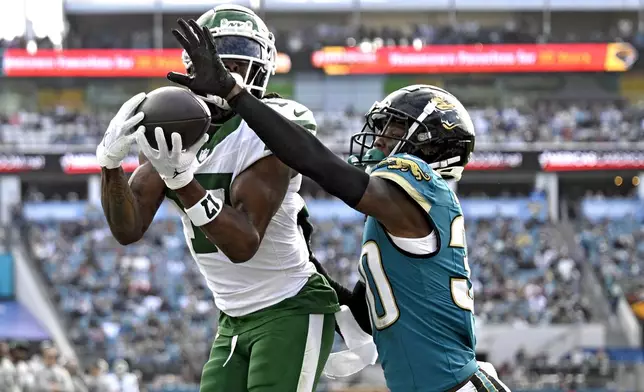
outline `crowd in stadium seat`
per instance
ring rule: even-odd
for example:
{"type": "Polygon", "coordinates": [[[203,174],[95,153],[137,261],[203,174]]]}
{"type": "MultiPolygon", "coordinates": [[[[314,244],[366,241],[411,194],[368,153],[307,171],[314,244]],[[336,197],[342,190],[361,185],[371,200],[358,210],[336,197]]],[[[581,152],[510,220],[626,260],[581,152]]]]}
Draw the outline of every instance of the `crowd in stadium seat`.
{"type": "Polygon", "coordinates": [[[68,110],[61,106],[53,111],[37,113],[25,112],[19,112],[4,116],[0,115],[0,143],[4,145],[30,146],[46,146],[54,144],[69,145],[97,145],[114,113],[102,113],[82,114],[68,110]]]}
{"type": "MultiPolygon", "coordinates": [[[[31,223],[25,226],[23,238],[27,240],[28,249],[51,285],[49,293],[64,316],[71,340],[94,357],[98,355],[110,361],[125,357],[148,381],[154,373],[175,373],[189,381],[197,380],[210,348],[217,319],[212,296],[185,245],[180,223],[176,220],[155,222],[142,241],[126,247],[120,246],[112,237],[99,209],[90,206],[83,221],[57,223],[53,222],[31,223]]],[[[468,240],[474,287],[477,298],[477,319],[483,323],[512,323],[519,324],[568,323],[588,320],[590,316],[578,287],[580,275],[573,261],[560,251],[559,237],[550,225],[533,220],[496,219],[468,222],[468,240]]],[[[328,221],[318,223],[314,237],[313,250],[332,275],[347,285],[353,285],[357,279],[356,259],[361,245],[361,224],[354,222],[328,221]]]]}
{"type": "MultiPolygon", "coordinates": [[[[275,33],[277,49],[291,53],[319,48],[325,46],[353,46],[367,43],[373,46],[387,46],[421,44],[428,45],[455,44],[477,44],[563,42],[604,42],[627,41],[639,47],[644,46],[644,35],[636,29],[635,23],[628,19],[622,19],[609,29],[584,32],[576,32],[567,28],[564,34],[543,33],[543,24],[537,19],[515,18],[497,26],[487,26],[477,21],[457,17],[453,24],[446,19],[442,25],[424,24],[414,24],[379,27],[360,26],[337,23],[331,18],[305,28],[294,25],[285,27],[281,25],[272,26],[270,13],[266,19],[269,29],[275,33]]],[[[154,39],[152,19],[143,17],[136,22],[132,19],[125,19],[121,29],[107,36],[101,28],[85,24],[77,27],[73,18],[69,19],[69,29],[63,46],[69,48],[154,48],[154,39]]],[[[163,47],[178,47],[178,44],[171,34],[169,28],[164,28],[163,33],[163,47]]],[[[0,41],[0,47],[25,47],[26,43],[24,38],[20,37],[12,40],[0,41]]],[[[36,41],[39,48],[52,48],[51,44],[47,38],[36,41]]],[[[175,23],[171,18],[163,23],[175,23]]],[[[188,18],[195,15],[183,15],[188,18]]]]}
{"type": "Polygon", "coordinates": [[[511,385],[516,389],[528,388],[533,385],[545,390],[549,388],[556,390],[576,390],[580,388],[593,388],[612,387],[612,380],[618,370],[604,351],[600,350],[594,353],[585,353],[580,350],[576,350],[553,362],[544,355],[529,356],[521,349],[516,355],[512,363],[506,363],[497,367],[497,372],[506,385],[511,385]]]}
{"type": "Polygon", "coordinates": [[[135,245],[123,247],[117,244],[102,219],[90,219],[83,222],[32,225],[29,229],[30,249],[52,286],[52,296],[67,318],[69,335],[72,341],[95,353],[102,353],[106,359],[128,358],[135,361],[136,367],[148,376],[156,372],[178,372],[190,380],[198,376],[213,339],[217,316],[211,294],[186,248],[178,221],[152,225],[145,238],[135,245]]]}
{"type": "MultiPolygon", "coordinates": [[[[644,107],[616,101],[605,101],[587,102],[571,100],[564,102],[538,102],[536,106],[521,106],[500,108],[495,106],[482,107],[468,106],[477,134],[477,145],[489,143],[510,145],[536,141],[549,141],[553,142],[574,141],[599,142],[608,141],[639,141],[644,135],[644,107]]],[[[362,129],[363,117],[350,111],[343,113],[316,113],[319,127],[318,136],[329,143],[346,143],[350,136],[362,129]]]]}
{"type": "Polygon", "coordinates": [[[603,281],[605,292],[610,300],[613,307],[617,305],[616,301],[624,294],[637,294],[643,287],[640,280],[644,267],[644,229],[640,219],[631,216],[620,219],[608,220],[597,222],[584,221],[580,223],[578,241],[584,252],[585,257],[592,264],[603,281]]]}
{"type": "Polygon", "coordinates": [[[103,358],[81,364],[76,360],[60,356],[51,342],[45,341],[38,346],[23,342],[0,342],[0,390],[4,392],[109,392],[139,392],[142,388],[142,380],[138,371],[130,372],[129,365],[123,360],[115,361],[110,369],[109,365],[103,358]]]}
{"type": "MultiPolygon", "coordinates": [[[[628,142],[641,140],[644,135],[644,106],[638,104],[632,105],[617,101],[573,102],[562,103],[552,101],[539,103],[534,107],[470,107],[469,110],[477,132],[477,144],[492,144],[519,145],[535,141],[565,142],[570,141],[603,142],[608,141],[628,142]]],[[[0,116],[0,144],[12,146],[86,145],[93,149],[100,140],[113,113],[104,112],[89,114],[80,114],[61,107],[54,111],[39,113],[20,112],[7,116],[0,116]]],[[[319,127],[318,136],[330,146],[347,147],[350,136],[363,128],[364,116],[348,109],[344,112],[315,112],[319,127]]]]}
{"type": "MultiPolygon", "coordinates": [[[[367,43],[369,47],[421,45],[486,44],[515,44],[557,42],[604,42],[627,41],[641,47],[644,43],[644,36],[634,31],[633,22],[625,19],[609,31],[595,31],[584,34],[577,34],[569,30],[563,35],[543,34],[542,25],[518,19],[509,19],[505,24],[497,26],[484,26],[476,20],[463,20],[458,18],[454,24],[446,23],[438,26],[429,24],[411,24],[407,26],[397,26],[374,28],[363,26],[357,28],[327,23],[312,27],[305,30],[295,29],[287,31],[275,28],[277,48],[283,48],[289,52],[295,52],[305,49],[315,49],[325,46],[354,46],[367,43]]],[[[168,42],[175,47],[171,35],[168,42]]]]}

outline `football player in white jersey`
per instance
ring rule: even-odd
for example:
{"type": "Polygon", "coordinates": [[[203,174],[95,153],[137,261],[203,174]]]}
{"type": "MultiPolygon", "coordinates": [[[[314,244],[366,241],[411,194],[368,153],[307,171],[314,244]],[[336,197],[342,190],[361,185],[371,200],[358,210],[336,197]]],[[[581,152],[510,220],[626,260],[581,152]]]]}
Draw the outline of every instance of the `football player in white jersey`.
{"type": "MultiPolygon", "coordinates": [[[[114,237],[123,245],[131,244],[142,238],[163,200],[168,199],[179,208],[187,245],[214,295],[215,303],[221,312],[217,336],[202,374],[201,392],[313,392],[331,349],[334,336],[334,315],[339,309],[336,293],[310,262],[307,245],[297,226],[297,213],[305,206],[298,193],[302,178],[277,159],[241,118],[222,99],[203,95],[213,114],[213,126],[206,137],[196,145],[183,151],[178,133],[172,136],[173,151],[168,150],[161,129],[157,129],[158,150],[151,149],[138,123],[144,118],[142,113],[134,113],[146,94],[140,94],[125,103],[110,125],[97,150],[97,157],[102,169],[102,201],[104,212],[114,237]],[[121,163],[135,139],[141,150],[141,165],[128,180],[121,167],[121,163]]],[[[260,18],[247,8],[233,5],[222,5],[204,13],[193,26],[181,25],[185,29],[202,29],[212,35],[226,65],[257,98],[264,98],[269,78],[275,71],[276,52],[273,36],[260,18]]],[[[264,101],[281,114],[314,133],[317,127],[312,114],[304,105],[285,99],[271,98],[264,101]]],[[[184,56],[185,68],[191,73],[190,57],[184,56]]],[[[177,31],[177,39],[187,39],[177,31]]]]}

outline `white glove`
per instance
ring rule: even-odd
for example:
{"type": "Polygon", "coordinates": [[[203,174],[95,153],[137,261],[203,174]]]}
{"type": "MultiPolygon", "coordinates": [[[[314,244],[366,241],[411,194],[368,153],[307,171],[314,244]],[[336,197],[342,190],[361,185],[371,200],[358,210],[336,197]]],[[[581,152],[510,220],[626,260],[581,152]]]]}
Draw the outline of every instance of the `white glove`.
{"type": "Polygon", "coordinates": [[[186,150],[182,150],[182,142],[180,134],[176,133],[172,133],[171,138],[173,149],[169,151],[165,138],[163,129],[159,127],[155,128],[155,136],[159,150],[153,149],[149,144],[144,134],[145,128],[142,126],[134,133],[141,152],[145,155],[165,182],[167,187],[172,190],[183,188],[193,180],[196,167],[196,155],[209,137],[206,133],[202,138],[192,146],[186,150]]]}
{"type": "Polygon", "coordinates": [[[114,169],[120,167],[123,160],[128,153],[131,145],[135,141],[134,127],[142,121],[144,117],[144,113],[140,112],[134,115],[134,113],[146,97],[146,93],[139,93],[124,103],[111,121],[105,134],[103,139],[99,144],[96,151],[96,155],[99,165],[108,169],[114,169]]]}

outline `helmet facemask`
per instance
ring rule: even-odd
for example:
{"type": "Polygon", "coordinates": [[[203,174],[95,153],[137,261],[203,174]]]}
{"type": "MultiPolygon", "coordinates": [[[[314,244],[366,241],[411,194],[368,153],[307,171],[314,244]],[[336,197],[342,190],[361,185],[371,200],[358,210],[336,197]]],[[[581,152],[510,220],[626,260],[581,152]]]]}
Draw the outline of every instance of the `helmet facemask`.
{"type": "Polygon", "coordinates": [[[417,118],[400,110],[393,108],[386,104],[376,102],[366,116],[366,121],[361,132],[354,135],[351,140],[350,153],[352,157],[351,162],[358,166],[369,167],[379,163],[368,157],[374,149],[375,140],[379,137],[396,140],[398,141],[388,156],[405,153],[419,157],[425,161],[445,179],[460,179],[466,162],[462,156],[461,148],[450,148],[447,139],[432,138],[432,134],[427,125],[429,118],[435,111],[435,106],[434,102],[429,102],[417,118]],[[405,135],[400,137],[384,134],[391,123],[397,123],[404,126],[407,131],[405,135]],[[361,147],[354,157],[354,145],[361,147]]]}
{"type": "MultiPolygon", "coordinates": [[[[257,97],[262,98],[265,93],[270,77],[276,72],[276,51],[273,34],[268,31],[262,21],[253,13],[249,10],[239,11],[244,7],[230,6],[223,6],[221,10],[215,9],[213,16],[218,12],[227,13],[225,17],[217,22],[218,25],[210,28],[219,56],[225,63],[229,60],[246,63],[247,67],[243,75],[236,77],[242,86],[247,89],[257,97]],[[241,15],[252,20],[232,20],[236,15],[241,15]]],[[[227,110],[231,108],[223,98],[209,95],[203,99],[227,110]]],[[[191,61],[187,53],[183,52],[182,59],[187,70],[191,69],[191,61]]]]}

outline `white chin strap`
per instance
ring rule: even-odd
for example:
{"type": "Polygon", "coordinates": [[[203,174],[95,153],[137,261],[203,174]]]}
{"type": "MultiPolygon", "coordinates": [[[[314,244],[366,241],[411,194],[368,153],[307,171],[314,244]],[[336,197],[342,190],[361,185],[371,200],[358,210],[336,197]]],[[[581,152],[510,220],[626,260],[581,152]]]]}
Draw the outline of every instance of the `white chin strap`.
{"type": "MultiPolygon", "coordinates": [[[[231,108],[227,101],[223,98],[213,95],[209,94],[204,97],[200,96],[204,102],[208,102],[222,109],[226,110],[230,110],[231,108]]],[[[246,86],[241,75],[237,73],[231,73],[231,74],[239,86],[246,89],[246,86]]]]}
{"type": "Polygon", "coordinates": [[[448,166],[460,162],[461,158],[457,156],[439,162],[431,163],[430,166],[438,173],[443,177],[450,177],[458,182],[461,179],[464,168],[463,166],[456,166],[446,167],[448,166]]]}

